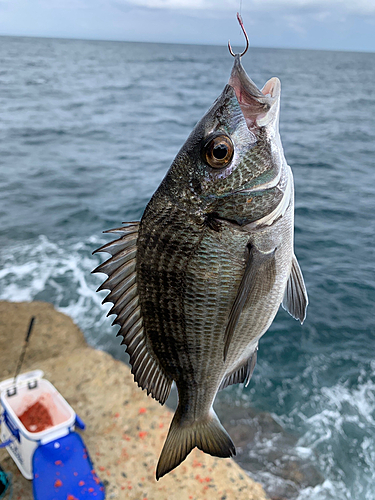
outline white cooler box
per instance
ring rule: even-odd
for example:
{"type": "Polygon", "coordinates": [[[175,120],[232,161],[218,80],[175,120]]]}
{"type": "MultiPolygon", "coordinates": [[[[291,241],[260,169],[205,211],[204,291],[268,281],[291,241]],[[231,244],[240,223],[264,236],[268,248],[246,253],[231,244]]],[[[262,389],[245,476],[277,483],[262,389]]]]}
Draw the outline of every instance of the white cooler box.
{"type": "Polygon", "coordinates": [[[83,500],[105,500],[105,488],[97,475],[83,440],[74,430],[75,425],[83,430],[86,426],[66,401],[50,382],[42,378],[44,374],[41,369],[18,376],[15,387],[13,378],[0,383],[0,416],[1,422],[0,447],[5,447],[25,478],[33,480],[33,496],[35,500],[65,500],[72,498],[83,500]],[[38,405],[32,408],[38,402],[43,408],[38,405]],[[19,417],[25,421],[24,425],[19,417]]]}
{"type": "Polygon", "coordinates": [[[9,442],[6,448],[21,472],[26,479],[33,479],[32,459],[36,448],[64,436],[73,431],[76,420],[76,413],[51,383],[42,378],[44,374],[40,369],[20,375],[15,386],[13,377],[0,383],[1,423],[1,431],[0,438],[3,443],[9,442]],[[53,425],[40,432],[32,432],[26,428],[19,418],[25,411],[37,402],[41,403],[48,411],[51,417],[53,425]]]}

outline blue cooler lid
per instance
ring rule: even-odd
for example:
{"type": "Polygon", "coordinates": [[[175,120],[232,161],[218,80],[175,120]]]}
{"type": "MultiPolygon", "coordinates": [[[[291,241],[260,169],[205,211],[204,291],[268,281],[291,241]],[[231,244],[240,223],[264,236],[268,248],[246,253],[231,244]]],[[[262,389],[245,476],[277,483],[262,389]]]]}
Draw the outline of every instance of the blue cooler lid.
{"type": "Polygon", "coordinates": [[[39,446],[35,451],[33,458],[33,490],[34,500],[101,500],[105,498],[105,494],[104,487],[94,470],[92,463],[81,437],[76,432],[72,432],[67,435],[54,441],[39,446]]]}

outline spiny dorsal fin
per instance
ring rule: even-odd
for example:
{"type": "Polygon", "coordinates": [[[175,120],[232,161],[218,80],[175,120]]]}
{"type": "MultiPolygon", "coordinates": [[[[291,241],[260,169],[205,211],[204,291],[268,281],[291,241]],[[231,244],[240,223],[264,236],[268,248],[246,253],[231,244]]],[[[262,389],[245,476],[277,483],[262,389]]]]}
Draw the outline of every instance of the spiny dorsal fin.
{"type": "Polygon", "coordinates": [[[138,236],[139,222],[130,222],[119,228],[107,231],[105,233],[120,233],[120,238],[106,244],[94,252],[107,252],[112,256],[95,269],[93,273],[101,272],[107,274],[108,278],[97,290],[107,289],[111,291],[102,302],[112,302],[113,306],[107,315],[116,314],[113,324],[119,324],[121,328],[117,335],[123,336],[122,344],[126,344],[126,350],[129,354],[134,378],[138,385],[162,404],[167,400],[172,382],[165,374],[159,362],[148,350],[139,301],[137,286],[136,267],[137,240],[138,236]]]}
{"type": "Polygon", "coordinates": [[[231,385],[239,383],[244,383],[247,388],[256,364],[258,347],[257,346],[253,353],[248,359],[243,362],[228,374],[226,374],[220,385],[218,390],[221,390],[231,385]]]}
{"type": "Polygon", "coordinates": [[[306,317],[306,311],[308,303],[308,297],[302,273],[296,257],[293,255],[291,271],[286,287],[284,296],[282,306],[292,317],[303,323],[306,317]]]}
{"type": "Polygon", "coordinates": [[[244,306],[248,299],[255,303],[260,300],[262,295],[268,292],[272,287],[276,276],[275,255],[276,249],[266,253],[259,250],[254,246],[250,247],[245,270],[231,310],[224,338],[224,361],[226,357],[235,329],[244,306]]]}

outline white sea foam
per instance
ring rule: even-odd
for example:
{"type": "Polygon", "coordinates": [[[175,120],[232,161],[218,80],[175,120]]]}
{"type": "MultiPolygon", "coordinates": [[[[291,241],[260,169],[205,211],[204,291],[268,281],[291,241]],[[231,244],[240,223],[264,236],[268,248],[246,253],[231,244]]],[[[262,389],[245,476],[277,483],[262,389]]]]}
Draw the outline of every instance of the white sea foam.
{"type": "Polygon", "coordinates": [[[63,247],[49,240],[44,236],[40,236],[35,244],[24,244],[13,247],[0,255],[3,267],[0,271],[0,278],[2,285],[0,291],[0,300],[18,301],[45,300],[53,303],[57,309],[69,315],[82,329],[89,343],[99,348],[111,350],[111,337],[107,336],[111,329],[111,321],[104,315],[109,309],[109,305],[100,305],[106,292],[96,293],[96,289],[103,280],[97,275],[92,275],[91,271],[99,264],[99,257],[91,255],[92,250],[103,242],[94,236],[84,243],[80,242],[63,247]]]}
{"type": "Polygon", "coordinates": [[[334,481],[327,479],[323,483],[318,485],[314,487],[309,487],[304,489],[300,491],[298,496],[296,500],[354,500],[348,493],[347,489],[345,485],[342,481],[334,481]]]}
{"type": "MultiPolygon", "coordinates": [[[[375,381],[363,370],[354,388],[342,382],[320,388],[316,380],[310,402],[295,406],[291,414],[275,416],[276,421],[284,427],[290,427],[296,422],[301,436],[295,444],[284,446],[277,435],[265,436],[260,432],[256,433],[255,441],[249,451],[249,457],[260,465],[258,471],[252,475],[272,492],[294,490],[292,497],[301,500],[375,500],[375,474],[375,441],[374,437],[375,419],[375,381]],[[278,467],[269,460],[273,450],[281,447],[284,451],[283,462],[298,459],[311,462],[320,470],[325,479],[321,485],[301,489],[296,497],[296,485],[289,480],[278,476],[278,467]],[[341,444],[352,451],[350,457],[355,462],[348,473],[349,464],[344,467],[337,460],[341,444]],[[353,474],[349,482],[345,476],[353,474]]],[[[91,252],[103,243],[102,239],[91,237],[88,241],[59,244],[51,241],[43,235],[32,244],[20,244],[0,253],[3,267],[0,271],[1,288],[0,299],[16,301],[46,300],[53,303],[57,309],[66,313],[81,327],[90,344],[113,353],[120,352],[110,320],[104,316],[110,305],[100,305],[105,292],[95,293],[104,276],[90,274],[103,258],[96,255],[92,257],[91,252]]],[[[287,379],[288,384],[279,388],[278,399],[281,406],[290,392],[289,384],[302,384],[301,373],[293,379],[287,379]]],[[[262,382],[265,386],[272,387],[271,381],[266,376],[262,382]]],[[[236,397],[238,389],[234,389],[233,396],[239,404],[240,394],[236,397]]],[[[323,359],[314,365],[323,365],[323,359]]],[[[302,375],[308,377],[308,368],[302,375]]],[[[375,373],[375,360],[371,367],[375,373]]]]}
{"type": "Polygon", "coordinates": [[[375,382],[363,372],[358,379],[358,383],[355,388],[339,383],[331,387],[324,387],[320,389],[319,409],[312,415],[308,417],[300,415],[304,422],[305,432],[299,440],[298,445],[310,448],[315,451],[320,469],[328,479],[322,485],[304,490],[300,493],[298,500],[318,500],[323,499],[374,500],[375,496],[375,394],[375,382]],[[346,460],[337,461],[336,457],[340,457],[340,449],[346,449],[346,460]]]}

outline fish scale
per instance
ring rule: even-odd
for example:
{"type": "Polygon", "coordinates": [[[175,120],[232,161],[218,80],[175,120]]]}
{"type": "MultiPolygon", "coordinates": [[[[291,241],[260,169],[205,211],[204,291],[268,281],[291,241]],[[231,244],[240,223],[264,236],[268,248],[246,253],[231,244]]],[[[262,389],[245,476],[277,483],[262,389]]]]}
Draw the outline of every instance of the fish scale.
{"type": "MultiPolygon", "coordinates": [[[[194,249],[190,239],[185,241],[185,244],[180,245],[176,243],[177,237],[183,239],[183,233],[175,231],[181,227],[178,217],[178,228],[174,228],[172,210],[168,212],[168,222],[157,236],[148,237],[150,232],[147,225],[141,226],[139,240],[139,250],[143,264],[138,267],[137,274],[139,281],[140,297],[147,297],[146,302],[142,304],[148,336],[153,349],[158,351],[158,357],[165,357],[166,362],[170,364],[170,370],[174,372],[172,376],[176,377],[175,368],[180,366],[180,363],[175,363],[176,358],[183,357],[183,352],[176,347],[176,339],[179,344],[187,343],[185,336],[183,304],[182,305],[181,289],[183,285],[183,270],[189,257],[189,253],[194,249]],[[152,273],[153,262],[157,263],[158,273],[152,273]],[[166,340],[161,343],[159,337],[161,330],[166,340]],[[153,239],[157,238],[157,244],[153,246],[153,239]],[[156,315],[155,304],[159,304],[156,315]],[[171,325],[173,325],[173,332],[171,332],[171,325]],[[143,287],[148,287],[146,292],[143,287]],[[143,233],[145,239],[143,245],[143,233]],[[174,263],[178,261],[178,266],[174,263]]],[[[152,219],[151,224],[163,224],[164,216],[159,221],[152,219]]],[[[179,216],[177,210],[175,215],[179,216]]]]}
{"type": "Polygon", "coordinates": [[[237,54],[229,83],[189,136],[145,210],[140,223],[129,223],[118,229],[121,237],[98,250],[110,253],[110,259],[98,267],[97,271],[107,273],[109,277],[102,287],[111,290],[106,300],[115,303],[110,312],[114,314],[129,355],[135,381],[162,404],[167,400],[173,380],[177,387],[179,401],[157,467],[156,475],[158,479],[179,465],[194,447],[217,457],[229,457],[235,455],[235,446],[213,411],[213,403],[219,389],[235,383],[248,383],[255,366],[259,339],[270,326],[281,303],[295,319],[304,320],[308,301],[302,274],[293,251],[293,176],[284,156],[278,131],[280,82],[275,78],[266,83],[263,94],[247,76],[237,54]]]}

